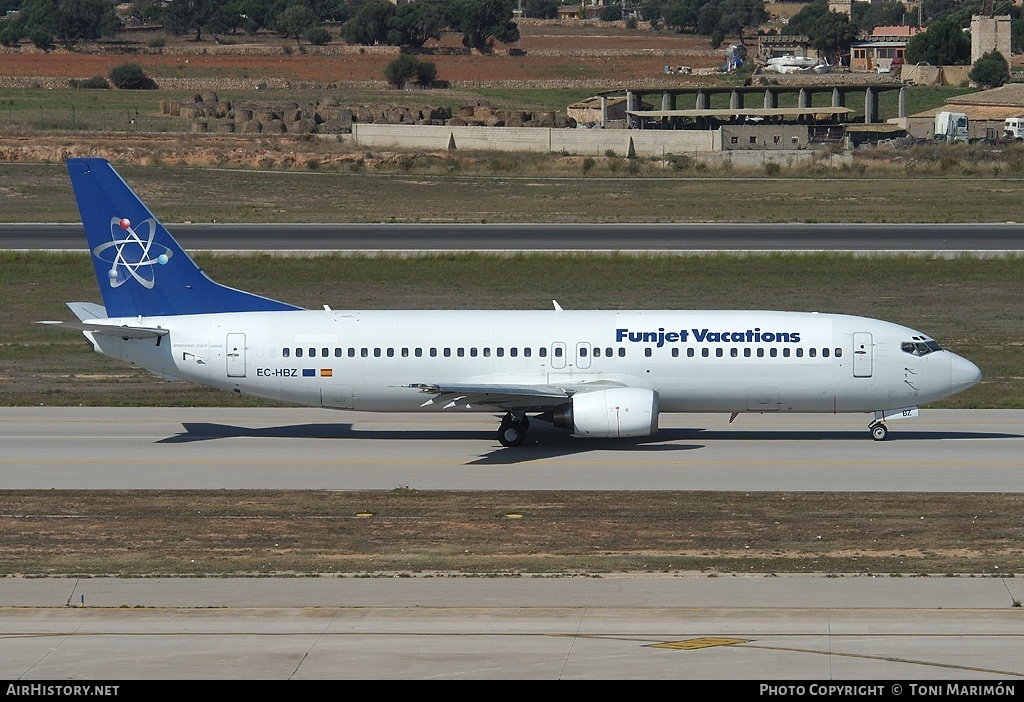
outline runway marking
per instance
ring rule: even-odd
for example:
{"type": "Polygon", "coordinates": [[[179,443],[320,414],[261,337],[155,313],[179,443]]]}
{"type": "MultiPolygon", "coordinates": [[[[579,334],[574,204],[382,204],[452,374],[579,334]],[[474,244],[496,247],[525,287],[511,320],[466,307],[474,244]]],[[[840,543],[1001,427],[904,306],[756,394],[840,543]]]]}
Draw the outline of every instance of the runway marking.
{"type": "Polygon", "coordinates": [[[916,660],[886,656],[879,656],[867,654],[845,653],[833,651],[823,651],[819,650],[769,646],[753,644],[747,647],[773,651],[785,651],[851,658],[867,660],[908,664],[991,674],[1024,678],[1024,672],[1017,672],[945,663],[916,660]]]}
{"type": "Polygon", "coordinates": [[[713,647],[749,643],[750,640],[729,638],[711,637],[703,637],[701,638],[652,644],[647,645],[647,647],[654,648],[662,648],[678,650],[695,650],[713,647]]]}

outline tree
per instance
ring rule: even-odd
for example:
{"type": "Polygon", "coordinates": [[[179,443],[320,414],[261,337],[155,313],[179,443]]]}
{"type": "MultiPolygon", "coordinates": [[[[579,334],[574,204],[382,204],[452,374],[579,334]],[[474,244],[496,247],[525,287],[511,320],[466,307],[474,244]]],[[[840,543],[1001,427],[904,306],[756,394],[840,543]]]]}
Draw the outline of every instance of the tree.
{"type": "Polygon", "coordinates": [[[110,81],[116,88],[123,89],[150,89],[155,87],[154,83],[145,73],[142,67],[136,63],[126,63],[113,67],[109,74],[110,81]]]}
{"type": "Polygon", "coordinates": [[[176,35],[195,32],[194,41],[201,41],[203,31],[215,33],[229,29],[229,25],[225,23],[222,13],[228,9],[215,0],[171,0],[165,11],[164,24],[168,31],[176,35]]]}
{"type": "Polygon", "coordinates": [[[834,12],[828,12],[813,24],[808,34],[811,45],[821,54],[834,57],[839,54],[848,52],[852,42],[856,41],[859,33],[857,25],[849,19],[847,15],[834,12]]]}
{"type": "Polygon", "coordinates": [[[616,2],[612,4],[606,5],[600,9],[598,17],[601,21],[610,22],[618,21],[622,19],[622,6],[616,2]]]}
{"type": "Polygon", "coordinates": [[[815,0],[805,6],[790,19],[787,25],[786,33],[792,35],[803,35],[810,36],[812,27],[820,20],[829,13],[828,3],[827,0],[815,0]]]}
{"type": "Polygon", "coordinates": [[[351,44],[372,45],[388,43],[388,34],[392,19],[396,13],[396,6],[387,0],[370,0],[357,8],[342,28],[341,35],[344,40],[351,44]]]}
{"type": "Polygon", "coordinates": [[[976,61],[969,74],[969,79],[986,88],[998,87],[1006,83],[1010,76],[1009,64],[999,51],[994,50],[986,53],[976,61]]]}
{"type": "Polygon", "coordinates": [[[950,20],[939,20],[931,24],[926,31],[916,35],[909,40],[906,51],[906,59],[909,64],[927,63],[933,65],[968,65],[971,52],[971,41],[958,24],[950,20]]]}
{"type": "Polygon", "coordinates": [[[430,39],[439,39],[447,21],[442,3],[426,0],[418,0],[398,6],[388,22],[387,40],[389,44],[417,48],[421,47],[430,39]]]}
{"type": "Polygon", "coordinates": [[[666,26],[675,29],[679,32],[686,32],[690,33],[695,32],[701,7],[701,0],[668,0],[661,7],[661,13],[666,26]]]}
{"type": "Polygon", "coordinates": [[[525,17],[540,19],[555,19],[558,15],[558,2],[555,0],[525,0],[523,4],[523,12],[525,17]]]}
{"type": "Polygon", "coordinates": [[[768,20],[769,16],[764,6],[764,0],[711,0],[702,6],[698,14],[697,33],[710,35],[712,48],[718,48],[728,36],[737,36],[741,43],[745,43],[744,30],[758,26],[768,20]]]}
{"type": "Polygon", "coordinates": [[[38,47],[47,50],[54,46],[55,41],[67,47],[71,47],[82,41],[93,41],[105,36],[113,35],[121,26],[115,15],[113,2],[109,0],[25,0],[19,14],[13,21],[4,22],[4,39],[17,41],[26,36],[38,47]]]}
{"type": "Polygon", "coordinates": [[[512,43],[519,40],[520,34],[518,27],[513,20],[513,0],[453,0],[450,7],[451,15],[451,26],[463,33],[462,42],[464,46],[477,49],[482,52],[491,50],[495,40],[504,43],[512,43]]]}
{"type": "Polygon", "coordinates": [[[415,76],[417,82],[421,85],[428,86],[436,80],[437,74],[436,64],[428,61],[421,62],[414,55],[402,53],[399,57],[388,64],[385,69],[385,77],[388,83],[397,88],[401,88],[411,79],[415,76]]]}
{"type": "Polygon", "coordinates": [[[298,43],[301,36],[319,25],[319,21],[311,9],[302,4],[294,4],[289,6],[277,16],[275,23],[277,30],[286,36],[294,37],[298,43]]]}
{"type": "Polygon", "coordinates": [[[868,2],[854,2],[852,9],[852,21],[862,31],[870,33],[877,26],[889,26],[906,24],[908,19],[906,6],[897,0],[884,0],[878,3],[868,2]]]}

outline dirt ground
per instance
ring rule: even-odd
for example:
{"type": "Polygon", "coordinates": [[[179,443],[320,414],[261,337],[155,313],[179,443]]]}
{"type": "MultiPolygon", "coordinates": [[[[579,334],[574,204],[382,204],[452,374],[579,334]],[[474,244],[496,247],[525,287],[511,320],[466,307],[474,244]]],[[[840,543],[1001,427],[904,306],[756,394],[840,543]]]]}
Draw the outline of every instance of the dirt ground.
{"type": "MultiPolygon", "coordinates": [[[[384,66],[398,54],[398,47],[355,47],[337,41],[321,48],[270,35],[254,39],[243,36],[196,42],[171,36],[164,47],[150,48],[153,38],[138,34],[133,42],[82,47],[74,52],[60,49],[44,53],[24,43],[17,51],[0,50],[0,76],[36,78],[86,78],[108,74],[111,68],[127,61],[137,62],[156,80],[175,78],[272,78],[320,83],[382,80],[384,66]]],[[[714,69],[723,63],[724,51],[712,49],[707,37],[621,28],[592,31],[578,27],[550,25],[521,27],[522,39],[513,45],[496,44],[494,52],[485,54],[464,50],[458,34],[446,33],[441,40],[428,43],[421,52],[421,59],[435,62],[439,79],[453,83],[563,81],[598,79],[614,83],[662,76],[666,65],[688,65],[695,69],[714,69]]]]}

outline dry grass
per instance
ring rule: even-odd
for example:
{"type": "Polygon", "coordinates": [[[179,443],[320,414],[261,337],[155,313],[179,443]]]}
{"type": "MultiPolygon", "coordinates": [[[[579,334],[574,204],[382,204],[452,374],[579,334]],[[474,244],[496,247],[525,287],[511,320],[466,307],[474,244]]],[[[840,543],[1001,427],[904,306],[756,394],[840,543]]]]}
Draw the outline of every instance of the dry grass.
{"type": "Polygon", "coordinates": [[[153,576],[160,575],[287,575],[388,572],[454,572],[475,574],[650,572],[981,574],[1011,576],[1024,568],[1024,496],[1014,495],[708,493],[694,492],[421,492],[402,489],[384,492],[246,491],[9,491],[0,493],[0,574],[153,576]]]}

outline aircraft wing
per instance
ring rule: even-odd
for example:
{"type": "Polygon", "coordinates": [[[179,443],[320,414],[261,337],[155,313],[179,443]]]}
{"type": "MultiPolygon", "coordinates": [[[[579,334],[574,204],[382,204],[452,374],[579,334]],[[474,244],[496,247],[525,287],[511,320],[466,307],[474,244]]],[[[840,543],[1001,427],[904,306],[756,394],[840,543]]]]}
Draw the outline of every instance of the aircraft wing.
{"type": "Polygon", "coordinates": [[[443,409],[483,407],[492,407],[496,410],[541,412],[568,403],[574,394],[611,387],[622,387],[622,383],[604,380],[592,380],[562,385],[538,384],[521,385],[509,384],[465,384],[457,383],[437,384],[423,383],[406,386],[433,396],[421,405],[422,407],[437,406],[443,409]]]}

